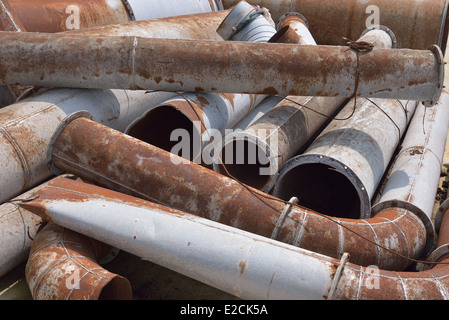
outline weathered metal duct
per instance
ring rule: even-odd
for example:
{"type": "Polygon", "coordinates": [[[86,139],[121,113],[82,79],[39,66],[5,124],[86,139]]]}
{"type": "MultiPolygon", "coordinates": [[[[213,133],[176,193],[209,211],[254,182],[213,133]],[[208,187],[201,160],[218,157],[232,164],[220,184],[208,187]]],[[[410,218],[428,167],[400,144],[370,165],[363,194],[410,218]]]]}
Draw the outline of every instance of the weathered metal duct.
{"type": "Polygon", "coordinates": [[[138,21],[132,21],[125,23],[116,24],[99,27],[95,27],[78,30],[66,31],[65,34],[84,34],[108,36],[134,36],[148,38],[179,39],[202,40],[222,40],[221,36],[217,34],[215,30],[219,27],[225,17],[229,14],[229,10],[205,13],[201,13],[170,17],[138,21]]]}
{"type": "MultiPolygon", "coordinates": [[[[392,299],[448,299],[449,283],[449,259],[443,257],[442,263],[425,272],[402,272],[381,270],[376,266],[363,267],[351,262],[351,255],[345,254],[338,260],[250,233],[189,214],[78,181],[66,179],[59,179],[37,193],[35,197],[24,202],[20,206],[60,225],[136,255],[244,299],[262,299],[266,300],[289,299],[349,299],[353,300],[392,299]]],[[[447,237],[439,239],[440,246],[448,246],[447,237]]],[[[443,225],[446,229],[448,217],[447,213],[443,225]]]]}
{"type": "Polygon", "coordinates": [[[182,157],[196,163],[211,166],[213,162],[213,157],[210,153],[215,151],[211,145],[211,138],[218,138],[240,121],[264,99],[263,95],[231,94],[211,94],[189,93],[168,100],[146,112],[131,123],[125,131],[129,135],[171,152],[180,152],[182,157]],[[188,150],[184,149],[182,143],[187,143],[188,150]],[[171,119],[167,123],[166,119],[171,119]]]}
{"type": "MultiPolygon", "coordinates": [[[[417,106],[417,102],[381,99],[351,99],[345,106],[311,144],[306,151],[291,159],[298,148],[289,153],[279,153],[286,156],[286,162],[279,171],[272,193],[277,197],[288,200],[293,196],[297,196],[301,205],[325,214],[339,217],[356,218],[369,218],[371,214],[371,205],[374,194],[405,132],[417,106]]],[[[391,47],[395,41],[388,29],[384,30],[375,29],[366,34],[374,38],[378,37],[377,45],[386,48],[391,47]]],[[[314,109],[304,111],[321,120],[320,125],[325,124],[322,114],[314,114],[314,109]]],[[[294,127],[297,121],[291,124],[294,127]]],[[[370,42],[367,38],[362,40],[370,42]]],[[[322,107],[317,110],[322,112],[322,107]]],[[[306,140],[300,146],[305,145],[306,140]]],[[[309,134],[308,139],[313,135],[309,134]]]]}
{"type": "Polygon", "coordinates": [[[400,149],[388,174],[385,186],[381,189],[379,197],[372,209],[372,213],[375,214],[384,208],[393,206],[406,208],[422,218],[429,229],[433,227],[432,223],[435,199],[440,178],[449,124],[449,96],[448,91],[444,89],[442,97],[435,108],[428,109],[421,105],[417,109],[400,149]]]}
{"type": "MultiPolygon", "coordinates": [[[[217,18],[220,19],[217,10],[222,7],[220,1],[173,1],[140,1],[102,0],[88,1],[82,0],[68,1],[64,0],[52,1],[26,1],[3,0],[0,3],[0,30],[4,31],[41,32],[49,33],[87,29],[86,33],[95,33],[100,32],[104,35],[132,35],[146,37],[170,38],[198,39],[200,32],[207,33],[212,17],[207,15],[205,24],[192,13],[217,13],[217,18]],[[134,11],[138,14],[137,20],[170,17],[167,21],[155,21],[129,22],[136,19],[134,11]],[[179,35],[188,33],[184,28],[192,31],[197,37],[193,36],[187,37],[179,35]],[[181,21],[173,21],[173,16],[177,16],[181,21]],[[178,14],[185,15],[190,12],[192,16],[185,17],[178,14]],[[109,25],[105,28],[94,28],[109,25]]],[[[0,107],[12,104],[21,93],[18,89],[13,91],[7,86],[0,86],[0,107]]],[[[223,18],[221,19],[215,27],[219,25],[223,18]]],[[[222,38],[216,36],[217,40],[222,38]]]]}
{"type": "MultiPolygon", "coordinates": [[[[369,0],[365,1],[353,0],[333,0],[329,1],[313,0],[248,0],[250,4],[268,8],[274,20],[278,21],[286,12],[299,12],[307,18],[310,30],[318,44],[327,45],[345,45],[343,38],[355,39],[368,27],[372,25],[381,24],[390,28],[397,37],[399,48],[426,49],[430,46],[436,44],[445,49],[448,36],[448,10],[449,2],[445,0],[369,0]]],[[[224,0],[223,5],[226,10],[236,4],[240,0],[224,0]]]]}
{"type": "Polygon", "coordinates": [[[274,24],[271,20],[269,13],[265,13],[261,8],[256,8],[245,1],[240,1],[229,13],[217,29],[217,33],[225,40],[259,43],[265,43],[269,41],[276,32],[274,24]]]}
{"type": "Polygon", "coordinates": [[[0,180],[0,203],[4,202],[51,177],[51,174],[46,165],[46,156],[50,141],[55,129],[67,115],[80,110],[88,110],[98,122],[112,127],[122,132],[139,114],[149,106],[156,105],[170,97],[174,93],[148,93],[137,91],[113,90],[59,89],[52,89],[25,99],[13,105],[0,109],[0,159],[9,159],[1,163],[2,173],[0,180]]]}
{"type": "Polygon", "coordinates": [[[403,257],[414,258],[423,256],[428,240],[431,244],[433,239],[427,237],[426,229],[421,220],[412,213],[404,209],[391,208],[383,210],[372,219],[341,219],[325,216],[310,210],[295,206],[291,209],[282,201],[201,166],[187,161],[175,155],[88,119],[83,112],[69,117],[55,134],[48,157],[53,173],[67,172],[105,187],[136,196],[244,230],[291,244],[334,257],[340,257],[345,252],[351,253],[352,261],[364,265],[375,264],[382,268],[398,270],[410,265],[411,261],[403,257]],[[390,241],[393,234],[395,241],[390,241]]]}
{"type": "Polygon", "coordinates": [[[27,282],[34,300],[130,300],[132,296],[131,286],[128,280],[107,270],[100,266],[101,260],[107,257],[113,249],[109,246],[63,227],[49,222],[36,236],[31,249],[25,272],[27,282]]]}
{"type": "MultiPolygon", "coordinates": [[[[213,156],[216,151],[211,144],[211,139],[220,140],[226,130],[231,128],[235,125],[265,99],[266,95],[242,94],[225,94],[212,93],[208,94],[194,93],[185,93],[177,96],[148,111],[136,120],[126,129],[125,133],[158,147],[171,152],[176,152],[188,160],[211,167],[214,161],[213,156]],[[175,151],[177,145],[187,142],[188,150],[184,148],[175,151]],[[178,141],[179,137],[186,141],[178,141]],[[165,119],[170,119],[169,123],[165,119]]],[[[217,28],[219,34],[227,40],[238,41],[267,42],[276,32],[275,28],[268,21],[266,17],[245,1],[241,1],[223,20],[217,28]],[[244,27],[236,28],[243,23],[244,27]]]]}
{"type": "MultiPolygon", "coordinates": [[[[2,277],[10,271],[26,260],[29,254],[32,243],[39,228],[44,222],[40,217],[26,210],[19,207],[13,199],[11,202],[0,204],[0,277],[2,277]]],[[[19,199],[29,198],[33,194],[40,188],[44,187],[49,182],[46,182],[17,197],[19,199]]]]}
{"type": "MultiPolygon", "coordinates": [[[[80,110],[86,110],[95,115],[96,120],[123,132],[128,126],[132,122],[146,110],[156,106],[176,95],[169,92],[157,92],[147,93],[140,91],[106,90],[62,89],[50,89],[42,93],[38,94],[0,111],[0,119],[3,135],[2,147],[0,153],[6,158],[16,160],[3,163],[3,174],[0,180],[0,202],[6,201],[45,179],[49,177],[49,173],[45,165],[45,154],[48,147],[47,143],[59,121],[71,113],[80,110]]],[[[107,36],[127,33],[132,35],[135,33],[143,36],[142,31],[149,37],[170,37],[194,39],[219,39],[220,37],[215,31],[227,13],[223,12],[183,16],[175,18],[166,18],[143,22],[136,22],[122,26],[113,26],[87,29],[73,32],[101,34],[107,36]],[[172,30],[168,34],[167,29],[172,30]]]]}
{"type": "Polygon", "coordinates": [[[54,1],[44,0],[37,1],[33,0],[1,0],[0,5],[0,29],[6,31],[22,31],[50,33],[124,23],[134,20],[145,20],[190,14],[217,11],[222,9],[221,1],[199,0],[182,0],[161,1],[117,0],[58,0],[54,1]]]}
{"type": "Polygon", "coordinates": [[[16,99],[16,96],[9,86],[5,85],[1,85],[3,86],[0,86],[0,108],[14,103],[16,99]]]}
{"type": "Polygon", "coordinates": [[[294,196],[298,197],[301,205],[331,216],[351,218],[369,218],[371,214],[371,204],[376,191],[405,132],[416,107],[416,102],[382,99],[364,99],[360,98],[354,108],[354,100],[350,101],[336,117],[311,144],[305,152],[288,160],[280,170],[273,189],[271,193],[275,196],[287,200],[294,196]]]}
{"type": "MultiPolygon", "coordinates": [[[[307,97],[289,96],[242,132],[233,132],[225,136],[223,145],[219,147],[221,152],[219,159],[225,163],[226,171],[222,165],[217,166],[220,173],[224,174],[228,172],[235,178],[267,193],[272,189],[277,178],[276,174],[283,164],[293,157],[298,151],[306,145],[321,127],[325,125],[337,110],[342,107],[346,99],[335,97],[307,97]],[[245,155],[239,159],[238,153],[245,155]]],[[[378,29],[366,30],[358,40],[374,44],[374,48],[391,48],[395,42],[394,37],[390,31],[383,27],[378,29]]],[[[299,39],[304,44],[313,45],[313,38],[307,30],[302,19],[296,15],[290,14],[279,23],[279,28],[288,26],[301,32],[299,39]]]]}
{"type": "Polygon", "coordinates": [[[146,20],[164,17],[185,15],[188,14],[201,13],[222,10],[223,6],[221,0],[179,0],[163,1],[133,0],[122,0],[128,10],[133,20],[146,20]]]}
{"type": "Polygon", "coordinates": [[[107,37],[94,35],[56,34],[44,34],[1,32],[0,39],[4,44],[0,49],[0,84],[17,84],[50,87],[55,85],[65,87],[135,89],[211,93],[215,92],[277,95],[320,96],[333,96],[350,97],[354,95],[357,66],[360,69],[357,96],[383,98],[420,100],[431,106],[437,102],[441,92],[444,75],[443,57],[440,49],[434,45],[431,50],[387,49],[377,49],[361,56],[358,64],[357,54],[341,46],[309,46],[273,43],[253,43],[225,41],[204,41],[161,39],[148,39],[136,37],[107,37]],[[239,74],[239,81],[235,80],[235,74],[239,74]]]}

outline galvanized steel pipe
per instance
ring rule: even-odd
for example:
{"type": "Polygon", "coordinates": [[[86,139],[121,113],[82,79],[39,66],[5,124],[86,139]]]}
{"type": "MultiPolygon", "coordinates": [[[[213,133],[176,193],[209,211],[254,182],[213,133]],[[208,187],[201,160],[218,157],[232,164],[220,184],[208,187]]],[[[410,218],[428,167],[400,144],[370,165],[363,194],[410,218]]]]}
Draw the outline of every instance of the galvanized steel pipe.
{"type": "MultiPolygon", "coordinates": [[[[105,90],[51,89],[43,92],[0,111],[1,124],[4,139],[0,153],[7,159],[16,159],[4,163],[2,178],[0,184],[0,203],[17,195],[45,179],[51,177],[45,165],[45,154],[48,147],[48,141],[59,122],[70,113],[81,110],[86,110],[93,114],[95,119],[101,123],[106,124],[120,131],[124,131],[129,125],[146,110],[156,106],[176,94],[169,92],[158,92],[146,93],[141,91],[105,90]]],[[[191,15],[174,18],[166,18],[143,22],[89,29],[74,32],[108,35],[127,34],[162,38],[167,37],[197,39],[221,39],[215,31],[228,12],[215,12],[205,14],[191,15]]]]}
{"type": "Polygon", "coordinates": [[[378,49],[360,56],[360,64],[357,63],[357,54],[346,47],[336,46],[308,46],[272,43],[259,43],[154,39],[147,39],[136,37],[105,37],[92,35],[14,33],[4,31],[0,36],[3,45],[0,49],[3,58],[0,64],[0,84],[18,83],[22,85],[102,88],[141,89],[211,93],[216,92],[278,95],[321,96],[335,96],[350,97],[354,95],[357,66],[360,70],[357,96],[368,97],[421,100],[430,105],[435,104],[440,96],[444,75],[443,57],[440,49],[435,46],[430,50],[378,49]]]}
{"type": "Polygon", "coordinates": [[[390,269],[406,268],[411,262],[403,257],[419,257],[423,254],[427,240],[426,230],[421,220],[413,214],[404,209],[386,209],[371,219],[339,219],[322,215],[311,210],[295,206],[282,214],[286,206],[284,202],[203,167],[187,161],[175,155],[85,118],[85,113],[70,115],[55,133],[48,155],[49,164],[55,174],[66,172],[74,174],[82,178],[105,187],[129,194],[189,213],[267,237],[272,236],[280,241],[338,258],[345,252],[350,252],[353,261],[365,265],[375,264],[380,267],[390,269]],[[396,241],[389,242],[393,233],[396,241]],[[401,255],[394,254],[390,250],[401,255]]]}
{"type": "Polygon", "coordinates": [[[147,93],[140,91],[107,90],[65,89],[51,89],[4,108],[0,109],[0,155],[3,160],[1,165],[2,171],[0,182],[0,203],[4,202],[51,177],[51,174],[46,165],[46,156],[51,137],[59,124],[67,115],[80,110],[88,110],[98,122],[112,127],[123,132],[131,122],[149,106],[156,105],[170,97],[174,93],[147,93]]]}
{"type": "Polygon", "coordinates": [[[0,5],[0,29],[6,31],[21,31],[51,33],[124,23],[136,20],[145,20],[176,16],[190,14],[217,11],[222,9],[221,1],[209,0],[186,0],[180,1],[176,0],[164,1],[147,0],[143,1],[135,0],[59,0],[55,1],[43,0],[23,0],[19,1],[9,0],[1,0],[0,5]]]}
{"type": "MultiPolygon", "coordinates": [[[[341,45],[346,44],[342,38],[356,39],[364,29],[372,25],[381,24],[389,27],[397,37],[399,48],[426,49],[435,43],[445,50],[448,36],[448,13],[449,0],[397,0],[393,1],[387,0],[369,0],[365,1],[353,0],[333,0],[329,1],[313,0],[247,0],[250,4],[268,8],[274,20],[278,21],[286,12],[295,11],[304,15],[309,23],[309,27],[317,43],[324,45],[341,45]]],[[[224,9],[228,9],[240,0],[223,0],[224,9]]]]}
{"type": "Polygon", "coordinates": [[[415,114],[397,156],[387,177],[386,183],[380,192],[379,199],[372,208],[373,215],[384,208],[393,206],[406,208],[420,216],[429,229],[433,229],[433,210],[440,177],[449,126],[449,93],[444,89],[441,100],[432,110],[420,105],[415,114]]]}
{"type": "Polygon", "coordinates": [[[295,196],[300,197],[300,204],[328,215],[351,218],[369,218],[371,214],[371,201],[405,131],[416,106],[416,102],[412,102],[381,99],[370,100],[358,99],[356,108],[352,99],[322,133],[316,138],[305,152],[287,161],[280,171],[271,194],[283,199],[295,196]],[[348,119],[343,122],[338,119],[348,119]],[[354,107],[356,111],[352,114],[354,107]]]}
{"type": "MultiPolygon", "coordinates": [[[[44,222],[42,218],[18,206],[14,198],[12,201],[0,205],[0,277],[2,277],[26,260],[29,254],[32,243],[39,229],[44,222]]],[[[29,198],[33,194],[40,188],[44,187],[49,182],[45,182],[37,187],[17,197],[19,199],[29,198]]]]}
{"type": "Polygon", "coordinates": [[[147,38],[176,39],[205,40],[222,40],[221,36],[215,31],[226,17],[229,13],[229,9],[224,11],[209,12],[162,18],[147,20],[135,21],[98,27],[93,27],[85,29],[66,31],[65,34],[79,34],[109,36],[133,36],[147,38]]]}
{"type": "MultiPolygon", "coordinates": [[[[210,152],[215,152],[211,144],[211,139],[221,137],[227,129],[231,128],[243,118],[263,100],[265,96],[259,95],[235,94],[210,94],[188,93],[168,100],[146,112],[131,123],[125,131],[129,135],[173,153],[176,145],[181,144],[180,138],[188,138],[189,154],[179,155],[193,162],[209,166],[213,165],[213,156],[210,152]],[[182,132],[187,133],[188,137],[184,136],[182,132]]],[[[176,151],[187,151],[183,149],[176,151]]]]}
{"type": "Polygon", "coordinates": [[[167,17],[209,12],[222,10],[223,6],[221,0],[172,0],[166,1],[150,0],[122,0],[133,20],[146,20],[167,17]]]}
{"type": "Polygon", "coordinates": [[[48,220],[148,260],[241,298],[273,300],[280,299],[349,299],[353,300],[392,299],[448,299],[449,283],[449,264],[438,265],[426,272],[402,272],[381,270],[376,266],[363,267],[352,262],[351,255],[345,254],[338,260],[263,237],[176,210],[78,181],[62,179],[39,191],[33,199],[23,202],[20,206],[35,213],[48,220]]]}
{"type": "MultiPolygon", "coordinates": [[[[211,139],[219,140],[224,134],[226,129],[230,129],[235,125],[261,102],[266,96],[262,95],[230,94],[213,94],[187,93],[182,95],[181,94],[148,111],[136,120],[126,129],[125,133],[158,147],[171,152],[178,152],[173,149],[183,141],[178,142],[179,135],[184,138],[187,133],[189,150],[182,150],[184,154],[178,154],[189,160],[209,167],[213,165],[215,150],[211,144],[211,139]]],[[[266,42],[276,33],[275,29],[261,13],[243,0],[226,16],[218,27],[217,35],[219,34],[226,40],[239,41],[266,42]],[[237,27],[244,22],[244,27],[237,27]],[[251,18],[252,13],[255,17],[251,18]]]]}
{"type": "Polygon", "coordinates": [[[100,266],[101,261],[113,248],[100,242],[53,223],[48,223],[37,235],[33,243],[25,271],[26,280],[34,300],[132,300],[132,289],[128,280],[107,270],[100,266]]]}
{"type": "MultiPolygon", "coordinates": [[[[333,115],[345,102],[346,98],[326,97],[307,97],[289,96],[242,132],[234,132],[225,136],[219,159],[225,164],[226,170],[221,162],[217,167],[220,173],[225,174],[229,172],[232,176],[241,181],[265,192],[269,192],[273,187],[276,181],[278,171],[282,165],[294,156],[333,115]],[[237,152],[244,153],[240,160],[238,157],[237,152]],[[249,154],[251,149],[253,154],[249,154]]],[[[394,35],[386,28],[382,26],[382,29],[366,30],[358,40],[372,43],[375,48],[391,48],[395,41],[394,35]]],[[[300,32],[298,38],[302,43],[311,45],[315,44],[301,17],[292,13],[280,22],[278,28],[289,27],[300,32]]]]}

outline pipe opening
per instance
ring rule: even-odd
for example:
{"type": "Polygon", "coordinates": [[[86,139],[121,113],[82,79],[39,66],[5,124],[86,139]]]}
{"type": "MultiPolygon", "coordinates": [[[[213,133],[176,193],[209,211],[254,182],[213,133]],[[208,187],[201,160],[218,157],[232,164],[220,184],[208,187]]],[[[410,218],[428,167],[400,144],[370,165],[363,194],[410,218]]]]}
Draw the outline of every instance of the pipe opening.
{"type": "Polygon", "coordinates": [[[98,300],[132,300],[132,290],[129,281],[125,278],[118,276],[116,276],[104,287],[99,296],[98,300]]]}
{"type": "MultiPolygon", "coordinates": [[[[265,150],[258,144],[247,139],[234,139],[222,148],[221,160],[225,165],[227,170],[233,177],[241,182],[257,189],[262,189],[268,182],[271,176],[265,172],[270,171],[270,161],[266,154],[265,150]]],[[[227,174],[221,163],[219,166],[219,172],[226,175],[227,174]]]]}
{"type": "Polygon", "coordinates": [[[190,146],[190,150],[181,149],[180,152],[173,152],[176,154],[193,162],[194,150],[194,142],[195,140],[192,120],[171,106],[163,105],[152,110],[127,129],[127,134],[142,141],[172,153],[176,145],[182,143],[186,144],[185,147],[190,146]],[[182,132],[185,134],[176,134],[182,132]],[[189,139],[186,143],[185,139],[189,139]],[[173,140],[171,138],[173,133],[173,140]]]}
{"type": "Polygon", "coordinates": [[[303,206],[326,215],[342,218],[359,219],[360,215],[361,200],[354,186],[346,176],[340,173],[330,166],[318,163],[312,163],[308,164],[303,164],[292,168],[283,176],[278,180],[275,192],[277,197],[287,201],[295,196],[299,199],[299,205],[303,206]]]}

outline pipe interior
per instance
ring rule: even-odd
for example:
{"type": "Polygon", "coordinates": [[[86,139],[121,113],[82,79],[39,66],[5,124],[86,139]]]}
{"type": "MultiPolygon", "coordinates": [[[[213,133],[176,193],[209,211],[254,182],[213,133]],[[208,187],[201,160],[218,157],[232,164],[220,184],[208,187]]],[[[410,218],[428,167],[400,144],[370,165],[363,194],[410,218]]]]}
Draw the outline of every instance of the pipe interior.
{"type": "MultiPolygon", "coordinates": [[[[246,139],[237,141],[233,140],[229,143],[225,145],[222,151],[221,159],[230,175],[241,182],[257,189],[262,189],[268,182],[270,176],[265,174],[260,174],[260,170],[264,168],[268,170],[270,163],[265,151],[256,143],[255,143],[246,139]]],[[[222,174],[227,174],[221,163],[218,168],[222,174]]]]}
{"type": "Polygon", "coordinates": [[[116,276],[104,287],[99,296],[98,300],[130,300],[132,297],[132,290],[130,284],[127,279],[123,278],[119,276],[116,276]]]}
{"type": "Polygon", "coordinates": [[[327,165],[316,163],[298,165],[291,169],[277,182],[276,192],[276,196],[287,201],[293,197],[297,197],[300,205],[326,215],[342,218],[356,219],[360,218],[360,212],[361,200],[354,186],[348,178],[327,165]]]}
{"type": "Polygon", "coordinates": [[[175,129],[183,129],[187,131],[190,142],[190,154],[176,154],[193,162],[194,148],[194,137],[193,122],[181,112],[170,106],[160,106],[147,113],[148,114],[138,121],[128,130],[127,134],[133,137],[169,152],[181,141],[181,138],[175,136],[175,141],[171,141],[171,135],[175,129]]]}

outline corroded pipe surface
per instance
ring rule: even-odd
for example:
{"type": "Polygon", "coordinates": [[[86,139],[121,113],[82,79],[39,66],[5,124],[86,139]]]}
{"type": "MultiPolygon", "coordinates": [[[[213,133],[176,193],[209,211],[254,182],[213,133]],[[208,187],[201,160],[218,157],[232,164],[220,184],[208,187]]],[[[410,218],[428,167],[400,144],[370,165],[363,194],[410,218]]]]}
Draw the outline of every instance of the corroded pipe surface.
{"type": "MultiPolygon", "coordinates": [[[[399,48],[425,49],[434,44],[440,45],[442,48],[446,48],[446,42],[448,34],[448,1],[444,0],[369,0],[365,1],[353,0],[332,0],[328,1],[316,0],[248,0],[250,4],[268,8],[275,21],[279,20],[286,12],[294,11],[299,12],[307,18],[310,30],[319,44],[330,45],[344,45],[343,37],[355,40],[368,25],[377,24],[382,24],[389,27],[397,36],[399,48]]],[[[240,1],[239,0],[224,0],[223,5],[226,10],[240,1]]]]}
{"type": "MultiPolygon", "coordinates": [[[[263,237],[146,201],[92,185],[67,179],[58,179],[26,201],[21,202],[20,206],[32,211],[46,219],[74,229],[86,235],[127,251],[188,276],[245,299],[383,299],[448,299],[449,274],[448,259],[441,261],[447,264],[434,266],[431,270],[424,272],[402,272],[383,270],[375,265],[363,267],[354,263],[351,255],[345,254],[338,260],[263,237]]],[[[448,227],[445,220],[442,227],[448,227]]]]}
{"type": "MultiPolygon", "coordinates": [[[[40,217],[24,209],[19,207],[15,201],[0,204],[0,277],[5,275],[27,259],[33,241],[39,228],[44,222],[40,217]]],[[[17,197],[17,199],[21,199],[29,197],[48,183],[44,183],[17,197]]]]}
{"type": "MultiPolygon", "coordinates": [[[[59,0],[55,1],[41,0],[37,1],[33,0],[2,0],[0,3],[0,26],[4,24],[17,24],[19,31],[42,32],[47,32],[52,33],[75,29],[85,28],[128,22],[131,18],[123,2],[119,0],[93,0],[89,1],[81,0],[59,0]],[[9,19],[1,19],[3,15],[9,19]]],[[[4,30],[12,30],[10,29],[1,29],[4,30]]]]}
{"type": "Polygon", "coordinates": [[[79,115],[73,115],[55,134],[48,158],[54,173],[65,171],[105,187],[139,197],[260,235],[270,237],[275,233],[278,240],[332,256],[339,257],[345,252],[350,252],[353,260],[367,265],[374,264],[387,268],[405,268],[411,262],[393,252],[399,253],[407,257],[420,257],[425,249],[428,237],[432,241],[420,219],[404,209],[387,209],[370,219],[339,219],[325,216],[304,208],[296,207],[285,217],[280,216],[286,204],[280,200],[244,185],[236,181],[119,132],[103,126],[79,115]],[[393,251],[383,250],[379,245],[393,251]],[[390,241],[393,233],[394,241],[390,241]]]}
{"type": "Polygon", "coordinates": [[[68,34],[39,34],[2,32],[0,36],[3,45],[0,49],[2,59],[0,65],[0,83],[42,86],[137,89],[195,92],[248,93],[275,95],[324,96],[337,96],[350,97],[354,95],[357,70],[359,76],[357,96],[384,98],[421,100],[430,105],[435,104],[441,93],[444,74],[443,56],[440,49],[435,46],[430,50],[414,50],[376,49],[366,54],[361,54],[359,64],[356,53],[343,46],[310,46],[270,43],[245,43],[241,42],[150,39],[134,37],[109,37],[68,34]],[[240,81],[235,80],[238,73],[240,81]]]}
{"type": "Polygon", "coordinates": [[[130,300],[132,296],[131,286],[127,279],[112,273],[97,264],[112,248],[97,241],[55,224],[49,222],[37,235],[32,247],[26,267],[26,279],[31,291],[34,300],[130,300]]]}
{"type": "Polygon", "coordinates": [[[229,12],[228,10],[214,12],[202,13],[155,19],[138,21],[130,21],[130,22],[97,27],[88,28],[79,30],[66,31],[65,33],[110,36],[135,36],[151,38],[205,40],[223,40],[215,31],[229,12]]]}

